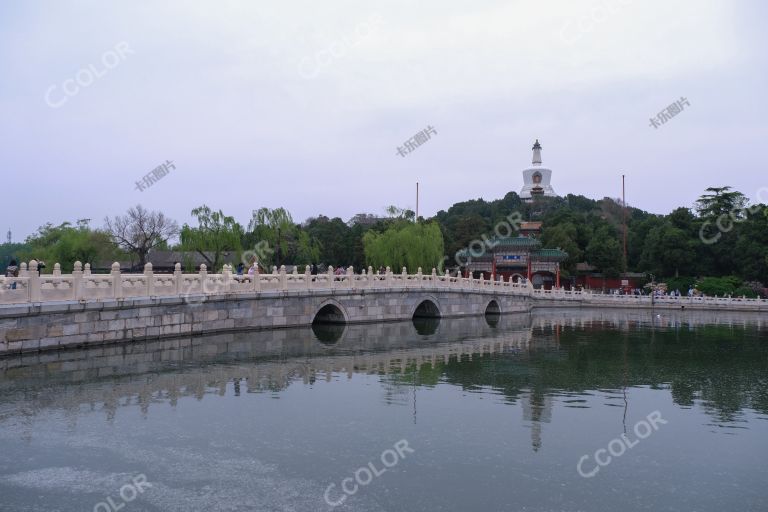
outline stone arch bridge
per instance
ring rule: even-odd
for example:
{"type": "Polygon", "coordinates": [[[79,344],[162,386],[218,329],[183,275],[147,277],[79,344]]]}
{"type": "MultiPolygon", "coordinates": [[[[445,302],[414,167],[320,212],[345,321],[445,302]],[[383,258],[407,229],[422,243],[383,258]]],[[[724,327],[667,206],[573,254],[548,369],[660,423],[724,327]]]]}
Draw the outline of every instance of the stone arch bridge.
{"type": "Polygon", "coordinates": [[[208,274],[204,266],[199,274],[154,274],[149,264],[143,274],[121,274],[117,267],[108,275],[94,275],[76,264],[73,274],[64,275],[55,267],[53,275],[39,276],[31,263],[29,270],[23,266],[20,276],[12,279],[14,286],[0,287],[0,355],[56,348],[85,346],[179,335],[253,329],[269,329],[317,324],[386,322],[416,318],[447,317],[528,312],[532,303],[528,287],[517,283],[427,274],[392,273],[376,274],[370,271],[355,275],[350,268],[345,274],[287,273],[282,269],[271,274],[237,276],[226,266],[221,274],[208,274]]]}

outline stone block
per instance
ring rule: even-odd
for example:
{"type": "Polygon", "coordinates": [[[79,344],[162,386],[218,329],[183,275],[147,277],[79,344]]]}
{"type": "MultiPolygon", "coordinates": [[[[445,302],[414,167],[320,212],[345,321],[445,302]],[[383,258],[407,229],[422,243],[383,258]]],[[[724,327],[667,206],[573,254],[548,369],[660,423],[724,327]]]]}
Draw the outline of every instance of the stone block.
{"type": "Polygon", "coordinates": [[[79,334],[81,329],[81,325],[75,324],[67,324],[63,326],[62,327],[62,333],[61,335],[65,336],[76,335],[74,334],[79,334]]]}
{"type": "Polygon", "coordinates": [[[48,325],[47,332],[47,336],[52,337],[56,337],[63,336],[64,334],[64,326],[60,325],[48,325]]]}
{"type": "Polygon", "coordinates": [[[45,337],[46,331],[46,325],[39,325],[37,326],[22,328],[10,329],[6,331],[5,338],[7,342],[12,342],[35,339],[45,337]]]}
{"type": "Polygon", "coordinates": [[[86,343],[100,343],[104,341],[104,335],[103,331],[98,333],[92,333],[86,334],[86,343]]]}
{"type": "Polygon", "coordinates": [[[103,339],[105,342],[108,341],[114,341],[118,339],[119,333],[120,332],[114,331],[108,331],[103,333],[103,339]]]}
{"type": "Polygon", "coordinates": [[[0,306],[0,318],[16,318],[26,316],[33,312],[32,311],[33,306],[30,304],[26,304],[22,305],[4,305],[0,306]]]}
{"type": "Polygon", "coordinates": [[[252,315],[251,309],[242,308],[234,309],[229,311],[229,318],[235,319],[247,318],[252,315]]]}
{"type": "Polygon", "coordinates": [[[45,313],[49,314],[56,313],[68,313],[70,309],[71,301],[58,301],[54,302],[44,303],[40,305],[39,310],[40,313],[45,313]]]}
{"type": "Polygon", "coordinates": [[[40,346],[40,339],[26,339],[22,341],[22,346],[21,350],[25,352],[28,351],[35,351],[39,350],[40,346]]]}
{"type": "Polygon", "coordinates": [[[118,318],[118,314],[124,312],[113,310],[109,311],[103,311],[99,312],[99,319],[102,320],[114,320],[118,318]]]}

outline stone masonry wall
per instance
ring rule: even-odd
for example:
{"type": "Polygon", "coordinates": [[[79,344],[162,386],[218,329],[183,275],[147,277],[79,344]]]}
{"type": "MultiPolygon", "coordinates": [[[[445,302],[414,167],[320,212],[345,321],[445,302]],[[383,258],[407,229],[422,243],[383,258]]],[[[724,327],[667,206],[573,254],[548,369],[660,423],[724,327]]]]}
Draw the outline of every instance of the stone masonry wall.
{"type": "Polygon", "coordinates": [[[295,326],[310,325],[320,308],[328,304],[338,307],[348,323],[375,322],[410,319],[421,301],[428,300],[434,303],[442,316],[482,315],[490,302],[495,299],[502,313],[530,311],[530,300],[525,297],[499,294],[489,291],[465,292],[423,288],[416,290],[356,290],[327,292],[311,291],[262,292],[258,294],[234,294],[210,296],[206,299],[202,296],[122,299],[84,302],[69,301],[0,306],[0,355],[63,348],[70,348],[193,334],[252,329],[270,329],[295,326]]]}

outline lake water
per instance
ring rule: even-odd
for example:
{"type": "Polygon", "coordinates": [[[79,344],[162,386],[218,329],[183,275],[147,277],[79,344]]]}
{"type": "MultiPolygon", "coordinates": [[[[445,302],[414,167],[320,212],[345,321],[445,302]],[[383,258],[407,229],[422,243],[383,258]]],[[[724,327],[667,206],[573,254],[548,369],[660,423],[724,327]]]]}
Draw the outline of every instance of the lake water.
{"type": "Polygon", "coordinates": [[[768,503],[768,320],[764,315],[575,309],[537,310],[533,314],[214,335],[0,359],[0,510],[5,511],[486,511],[767,511],[768,503]]]}

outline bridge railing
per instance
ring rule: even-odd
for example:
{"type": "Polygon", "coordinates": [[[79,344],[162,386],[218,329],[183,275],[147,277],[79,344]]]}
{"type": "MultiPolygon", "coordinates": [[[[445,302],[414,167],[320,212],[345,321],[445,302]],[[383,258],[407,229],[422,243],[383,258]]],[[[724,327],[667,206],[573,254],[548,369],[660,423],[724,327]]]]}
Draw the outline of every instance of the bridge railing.
{"type": "Polygon", "coordinates": [[[93,301],[141,297],[203,297],[213,295],[240,293],[283,292],[310,290],[437,289],[463,291],[488,291],[560,302],[579,302],[594,305],[676,305],[720,306],[768,311],[768,300],[739,297],[690,297],[604,294],[555,288],[550,290],[534,289],[530,283],[517,283],[500,279],[494,280],[467,278],[459,276],[439,275],[435,269],[425,275],[420,267],[415,274],[408,274],[404,267],[400,273],[394,273],[388,267],[384,273],[374,272],[370,266],[357,275],[351,267],[338,274],[331,266],[326,273],[312,275],[308,266],[303,274],[295,270],[288,274],[284,266],[279,269],[274,267],[272,273],[238,275],[226,264],[221,273],[209,273],[203,264],[197,273],[182,273],[179,263],[172,274],[154,274],[151,263],[146,265],[143,273],[120,273],[119,263],[113,263],[110,274],[91,274],[90,265],[76,262],[72,274],[62,274],[58,263],[54,265],[53,274],[39,275],[36,261],[32,260],[28,265],[22,262],[19,277],[0,277],[0,304],[36,303],[54,301],[93,301]]]}
{"type": "Polygon", "coordinates": [[[0,277],[0,304],[33,303],[56,301],[93,301],[142,297],[202,296],[238,293],[255,293],[275,291],[325,290],[402,289],[436,288],[449,290],[492,290],[508,294],[529,295],[533,288],[528,284],[513,283],[509,281],[477,279],[438,274],[434,268],[430,274],[423,273],[421,268],[414,274],[409,274],[404,267],[400,273],[393,273],[388,267],[385,273],[374,272],[370,267],[357,275],[351,267],[338,274],[331,266],[327,272],[313,275],[308,266],[303,274],[295,270],[291,273],[286,272],[285,267],[273,268],[272,273],[236,274],[230,265],[225,265],[221,273],[209,273],[205,264],[198,273],[182,273],[179,263],[172,274],[155,274],[151,264],[146,264],[143,273],[121,273],[118,263],[113,263],[110,274],[93,274],[89,265],[76,262],[72,274],[62,274],[59,263],[55,264],[52,274],[39,275],[37,262],[33,260],[28,264],[22,263],[18,277],[0,277]]]}

